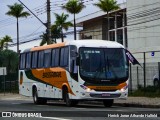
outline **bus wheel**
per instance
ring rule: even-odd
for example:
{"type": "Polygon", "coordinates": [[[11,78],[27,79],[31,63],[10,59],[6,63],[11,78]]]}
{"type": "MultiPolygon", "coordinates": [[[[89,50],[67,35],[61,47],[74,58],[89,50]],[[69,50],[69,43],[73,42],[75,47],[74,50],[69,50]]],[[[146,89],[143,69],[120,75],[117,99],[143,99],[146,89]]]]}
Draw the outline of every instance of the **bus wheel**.
{"type": "Polygon", "coordinates": [[[33,98],[34,104],[46,104],[47,100],[45,99],[39,98],[38,95],[37,88],[33,88],[33,98]]]}
{"type": "Polygon", "coordinates": [[[105,107],[111,107],[113,104],[114,100],[113,99],[109,99],[107,100],[103,100],[103,103],[105,107]]]}
{"type": "Polygon", "coordinates": [[[64,100],[65,99],[64,101],[66,102],[66,106],[70,107],[75,106],[78,104],[78,101],[74,100],[72,100],[69,98],[69,94],[67,90],[66,89],[64,94],[65,96],[64,100]]]}
{"type": "Polygon", "coordinates": [[[38,97],[37,88],[33,88],[33,98],[34,104],[39,104],[40,101],[38,97]]]}

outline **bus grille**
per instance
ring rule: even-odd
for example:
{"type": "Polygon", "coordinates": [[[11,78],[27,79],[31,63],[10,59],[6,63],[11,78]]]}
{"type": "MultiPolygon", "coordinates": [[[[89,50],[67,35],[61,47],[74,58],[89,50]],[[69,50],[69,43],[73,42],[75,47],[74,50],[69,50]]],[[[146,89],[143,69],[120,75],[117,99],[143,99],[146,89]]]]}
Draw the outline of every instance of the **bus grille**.
{"type": "Polygon", "coordinates": [[[121,94],[111,94],[104,96],[106,95],[103,96],[102,94],[90,93],[91,98],[92,97],[99,98],[116,98],[121,96],[121,94]]]}

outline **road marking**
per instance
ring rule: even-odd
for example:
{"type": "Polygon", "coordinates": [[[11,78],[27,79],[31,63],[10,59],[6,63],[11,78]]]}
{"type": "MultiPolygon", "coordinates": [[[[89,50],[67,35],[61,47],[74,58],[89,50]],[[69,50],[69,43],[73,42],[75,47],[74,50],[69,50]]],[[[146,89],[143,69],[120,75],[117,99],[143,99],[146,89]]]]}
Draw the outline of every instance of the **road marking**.
{"type": "Polygon", "coordinates": [[[80,109],[81,110],[82,109],[83,110],[87,108],[74,108],[76,109],[80,109]]]}
{"type": "Polygon", "coordinates": [[[17,105],[22,103],[12,103],[10,104],[17,105]]]}
{"type": "Polygon", "coordinates": [[[73,120],[71,119],[60,118],[54,117],[39,117],[42,118],[50,119],[57,120],[73,120]]]}

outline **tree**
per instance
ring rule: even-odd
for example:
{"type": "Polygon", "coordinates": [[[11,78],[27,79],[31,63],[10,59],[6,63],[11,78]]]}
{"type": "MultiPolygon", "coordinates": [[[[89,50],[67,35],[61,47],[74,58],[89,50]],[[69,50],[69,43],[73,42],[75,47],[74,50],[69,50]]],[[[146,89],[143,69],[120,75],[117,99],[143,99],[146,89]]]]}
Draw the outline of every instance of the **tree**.
{"type": "Polygon", "coordinates": [[[66,21],[69,16],[70,15],[62,13],[61,15],[60,15],[56,13],[54,13],[54,14],[56,18],[55,25],[59,28],[61,32],[61,36],[62,42],[64,42],[64,38],[63,29],[67,31],[68,29],[68,28],[73,26],[71,22],[66,22],[66,21]]]}
{"type": "Polygon", "coordinates": [[[66,10],[68,12],[74,15],[74,38],[76,41],[76,25],[75,14],[77,14],[81,12],[84,7],[85,9],[85,5],[81,2],[80,2],[77,0],[70,0],[66,3],[67,4],[61,7],[66,10]]]}
{"type": "Polygon", "coordinates": [[[7,73],[13,73],[18,70],[18,53],[15,52],[11,50],[6,50],[8,49],[0,51],[0,67],[3,67],[1,66],[6,67],[7,67],[7,73]]]}
{"type": "Polygon", "coordinates": [[[108,25],[107,29],[108,33],[108,41],[109,39],[109,12],[115,10],[119,9],[119,5],[118,7],[116,0],[99,0],[99,2],[94,4],[95,6],[99,7],[102,11],[107,12],[108,25]]]}
{"type": "MultiPolygon", "coordinates": [[[[51,28],[51,36],[52,40],[51,43],[54,44],[52,43],[57,43],[56,39],[60,38],[61,36],[61,32],[59,28],[55,25],[52,25],[51,28]]],[[[42,40],[40,44],[40,46],[42,46],[47,43],[47,38],[48,40],[47,33],[42,33],[44,34],[40,35],[40,37],[42,40]]]]}
{"type": "Polygon", "coordinates": [[[9,9],[9,11],[5,14],[7,15],[15,17],[17,21],[17,53],[19,53],[19,22],[18,24],[19,18],[21,18],[26,17],[30,15],[28,12],[25,12],[23,11],[24,7],[20,4],[16,3],[13,5],[8,5],[9,9]]]}
{"type": "Polygon", "coordinates": [[[42,39],[40,43],[40,46],[42,46],[47,43],[47,38],[48,40],[47,33],[42,33],[44,34],[40,35],[41,40],[42,39]]]}
{"type": "Polygon", "coordinates": [[[5,46],[6,49],[8,49],[8,42],[12,42],[12,40],[10,36],[7,35],[1,39],[0,42],[0,49],[3,50],[5,46]]]}
{"type": "Polygon", "coordinates": [[[56,39],[61,38],[61,32],[60,28],[56,25],[52,25],[51,28],[51,33],[52,39],[55,39],[51,41],[54,41],[54,43],[57,43],[56,39]]]}

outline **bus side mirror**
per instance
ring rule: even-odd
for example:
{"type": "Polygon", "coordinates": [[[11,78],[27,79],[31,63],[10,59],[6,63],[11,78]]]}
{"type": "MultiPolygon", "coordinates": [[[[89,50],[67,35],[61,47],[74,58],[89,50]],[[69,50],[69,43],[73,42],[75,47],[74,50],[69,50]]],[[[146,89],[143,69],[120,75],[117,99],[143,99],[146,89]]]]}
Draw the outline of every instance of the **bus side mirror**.
{"type": "Polygon", "coordinates": [[[80,57],[77,57],[76,60],[76,65],[78,66],[80,63],[80,57]]]}

